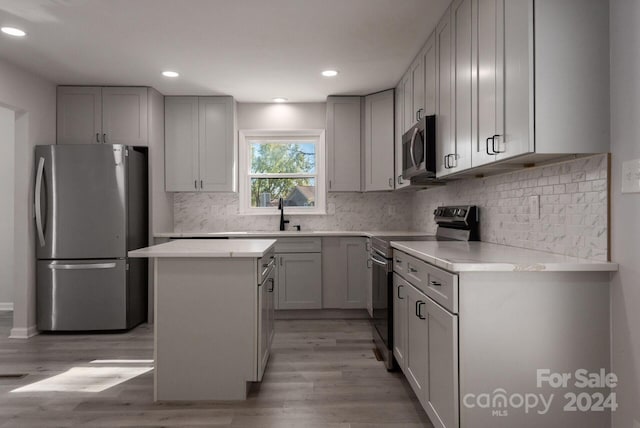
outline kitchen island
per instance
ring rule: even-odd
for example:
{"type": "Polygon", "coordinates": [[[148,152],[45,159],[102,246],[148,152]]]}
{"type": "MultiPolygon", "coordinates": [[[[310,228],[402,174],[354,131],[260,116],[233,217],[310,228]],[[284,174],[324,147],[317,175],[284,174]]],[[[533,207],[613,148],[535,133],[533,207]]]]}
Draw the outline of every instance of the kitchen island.
{"type": "Polygon", "coordinates": [[[267,361],[273,333],[274,246],[276,241],[272,239],[220,240],[182,239],[129,252],[129,257],[155,258],[154,308],[155,312],[154,351],[155,368],[154,381],[154,399],[158,401],[245,400],[249,382],[261,381],[267,361]]]}

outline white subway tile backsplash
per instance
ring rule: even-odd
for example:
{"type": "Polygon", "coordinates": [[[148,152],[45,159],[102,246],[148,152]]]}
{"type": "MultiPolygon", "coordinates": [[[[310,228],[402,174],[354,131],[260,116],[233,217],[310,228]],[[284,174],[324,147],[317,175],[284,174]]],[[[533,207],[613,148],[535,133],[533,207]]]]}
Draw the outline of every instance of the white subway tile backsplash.
{"type": "Polygon", "coordinates": [[[608,154],[601,154],[557,164],[533,168],[491,177],[467,179],[449,183],[445,186],[418,192],[414,198],[413,229],[433,234],[437,228],[432,218],[433,210],[440,205],[473,204],[480,206],[481,237],[483,241],[553,252],[573,256],[606,261],[608,240],[608,183],[608,154]],[[540,194],[540,219],[531,215],[528,197],[540,194]]]}

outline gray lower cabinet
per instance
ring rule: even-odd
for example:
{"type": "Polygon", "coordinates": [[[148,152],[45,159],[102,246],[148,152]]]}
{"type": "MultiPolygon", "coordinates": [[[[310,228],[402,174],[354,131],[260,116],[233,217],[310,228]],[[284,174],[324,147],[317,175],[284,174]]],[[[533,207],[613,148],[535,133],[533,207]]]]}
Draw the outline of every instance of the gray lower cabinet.
{"type": "Polygon", "coordinates": [[[396,273],[394,277],[394,294],[393,298],[394,318],[394,339],[393,352],[397,362],[435,427],[458,427],[459,408],[458,401],[458,329],[457,316],[448,312],[396,273]]]}
{"type": "Polygon", "coordinates": [[[585,369],[590,373],[609,372],[609,339],[608,272],[448,272],[396,250],[394,257],[393,315],[394,319],[394,357],[435,428],[532,428],[541,426],[579,428],[598,428],[609,426],[609,410],[570,412],[565,411],[566,393],[594,397],[601,394],[606,398],[611,391],[606,388],[582,388],[572,382],[561,388],[537,385],[537,370],[548,369],[555,373],[568,373],[572,375],[579,369],[585,369]],[[540,407],[525,412],[522,407],[501,405],[497,398],[513,394],[543,395],[547,401],[552,393],[555,397],[544,415],[539,413],[540,407]],[[489,406],[479,405],[477,400],[483,395],[491,398],[489,406]]]}
{"type": "Polygon", "coordinates": [[[278,305],[277,309],[322,309],[322,255],[319,253],[285,253],[276,255],[278,267],[278,305]]]}
{"type": "Polygon", "coordinates": [[[368,291],[367,287],[369,271],[367,261],[366,238],[355,237],[323,238],[322,267],[323,265],[322,307],[326,309],[363,309],[367,307],[368,291]]]}

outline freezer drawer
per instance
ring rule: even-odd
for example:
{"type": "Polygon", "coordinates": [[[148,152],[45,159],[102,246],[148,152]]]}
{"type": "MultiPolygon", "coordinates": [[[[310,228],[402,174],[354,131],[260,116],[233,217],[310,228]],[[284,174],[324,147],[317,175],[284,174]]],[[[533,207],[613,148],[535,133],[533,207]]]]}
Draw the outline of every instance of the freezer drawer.
{"type": "Polygon", "coordinates": [[[116,330],[127,328],[127,280],[126,259],[104,259],[102,260],[63,260],[49,261],[41,260],[37,262],[37,324],[39,330],[48,331],[116,330]]]}

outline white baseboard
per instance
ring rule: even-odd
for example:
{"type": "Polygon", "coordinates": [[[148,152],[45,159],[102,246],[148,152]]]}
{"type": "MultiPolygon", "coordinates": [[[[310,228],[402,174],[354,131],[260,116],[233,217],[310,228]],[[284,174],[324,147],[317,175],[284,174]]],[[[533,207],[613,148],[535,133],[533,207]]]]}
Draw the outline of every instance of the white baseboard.
{"type": "Polygon", "coordinates": [[[14,303],[12,302],[0,302],[0,311],[13,311],[14,309],[14,303]]]}
{"type": "Polygon", "coordinates": [[[36,335],[39,333],[35,325],[27,328],[12,328],[10,334],[9,338],[14,339],[27,339],[36,335]]]}

